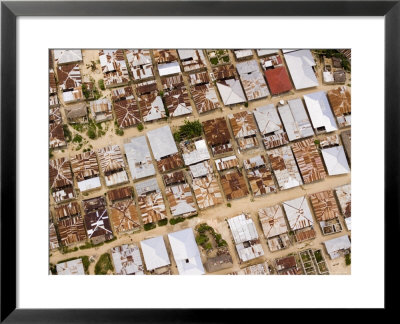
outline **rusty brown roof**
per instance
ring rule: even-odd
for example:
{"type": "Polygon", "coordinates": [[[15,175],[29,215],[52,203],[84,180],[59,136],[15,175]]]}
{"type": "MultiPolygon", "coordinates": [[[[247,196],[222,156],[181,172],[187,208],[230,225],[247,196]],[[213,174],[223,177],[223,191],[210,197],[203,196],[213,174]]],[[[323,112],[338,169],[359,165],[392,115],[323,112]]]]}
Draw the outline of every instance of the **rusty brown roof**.
{"type": "Polygon", "coordinates": [[[309,195],[312,204],[317,221],[325,221],[340,217],[339,216],[339,210],[332,190],[328,190],[309,195]]]}
{"type": "Polygon", "coordinates": [[[49,140],[50,148],[56,148],[64,146],[67,144],[65,140],[65,138],[64,134],[61,114],[60,109],[59,107],[52,107],[54,108],[50,108],[49,115],[49,140]]]}
{"type": "Polygon", "coordinates": [[[82,216],[76,216],[62,220],[58,224],[58,229],[62,245],[67,246],[79,242],[86,240],[86,232],[82,216]]]}
{"type": "Polygon", "coordinates": [[[227,123],[224,117],[213,119],[202,122],[203,128],[208,145],[213,146],[222,144],[229,143],[231,138],[228,128],[227,123]]]}
{"type": "Polygon", "coordinates": [[[129,200],[120,201],[113,203],[110,207],[110,214],[114,229],[119,233],[124,232],[135,229],[140,229],[141,226],[139,221],[138,214],[135,203],[132,199],[127,199],[129,200]]]}
{"type": "Polygon", "coordinates": [[[55,218],[57,221],[64,218],[73,216],[80,215],[81,211],[78,202],[74,201],[67,204],[57,206],[56,205],[54,209],[55,213],[55,218]]]}
{"type": "Polygon", "coordinates": [[[104,197],[102,196],[101,196],[93,198],[84,200],[83,199],[82,203],[85,213],[92,212],[90,211],[96,210],[102,208],[106,206],[106,201],[104,197]]]}
{"type": "Polygon", "coordinates": [[[156,63],[165,63],[170,62],[177,61],[178,55],[176,50],[174,49],[160,49],[158,50],[153,50],[153,52],[154,58],[156,63]]]}
{"type": "Polygon", "coordinates": [[[165,185],[167,186],[180,183],[184,183],[185,182],[185,178],[184,173],[181,169],[180,171],[176,171],[168,174],[163,175],[163,180],[165,185]]]}
{"type": "Polygon", "coordinates": [[[237,73],[235,68],[233,64],[227,64],[229,65],[224,65],[216,67],[215,67],[212,69],[214,76],[216,80],[223,80],[233,78],[237,79],[237,73]]]}
{"type": "Polygon", "coordinates": [[[231,171],[233,172],[226,173],[221,176],[221,185],[226,196],[227,200],[237,199],[245,196],[249,194],[247,187],[243,174],[238,170],[231,171]]]}
{"type": "Polygon", "coordinates": [[[257,128],[253,115],[250,111],[243,111],[233,114],[229,114],[228,117],[230,122],[234,137],[237,138],[245,137],[256,134],[257,128]]]}
{"type": "Polygon", "coordinates": [[[88,179],[92,178],[99,175],[99,167],[96,155],[94,151],[87,152],[81,153],[71,158],[71,163],[73,172],[78,182],[88,179]]]}
{"type": "Polygon", "coordinates": [[[121,200],[126,198],[130,198],[133,196],[133,192],[131,187],[121,187],[123,188],[119,188],[111,190],[107,192],[108,197],[110,200],[111,201],[121,200]]]}
{"type": "Polygon", "coordinates": [[[73,182],[71,168],[70,161],[63,157],[63,158],[52,160],[49,161],[49,172],[50,188],[54,189],[61,188],[68,186],[73,186],[73,182]]]}

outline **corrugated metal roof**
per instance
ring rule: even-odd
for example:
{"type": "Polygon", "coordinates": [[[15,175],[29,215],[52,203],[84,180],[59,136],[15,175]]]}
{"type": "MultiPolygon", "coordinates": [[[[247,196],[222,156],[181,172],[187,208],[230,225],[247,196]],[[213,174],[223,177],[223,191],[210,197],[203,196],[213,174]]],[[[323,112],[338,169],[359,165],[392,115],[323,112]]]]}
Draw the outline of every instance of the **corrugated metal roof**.
{"type": "Polygon", "coordinates": [[[287,217],[289,222],[290,227],[293,231],[305,228],[313,225],[313,220],[311,212],[307,200],[305,196],[301,197],[290,200],[283,202],[283,206],[287,217]]]}
{"type": "Polygon", "coordinates": [[[152,160],[149,148],[145,136],[141,136],[128,139],[124,146],[125,152],[130,170],[132,178],[137,179],[144,178],[155,174],[155,169],[152,160]]]}
{"type": "Polygon", "coordinates": [[[167,125],[147,132],[147,136],[155,159],[158,160],[162,159],[163,157],[167,157],[178,152],[170,127],[167,125]]]}
{"type": "Polygon", "coordinates": [[[285,53],[284,56],[296,90],[299,90],[318,86],[319,84],[316,76],[314,72],[313,68],[316,64],[314,59],[310,50],[307,50],[295,50],[285,53]]]}
{"type": "Polygon", "coordinates": [[[73,260],[57,264],[56,267],[58,276],[59,275],[85,275],[82,259],[81,258],[73,260]]]}
{"type": "Polygon", "coordinates": [[[144,275],[144,269],[142,259],[140,253],[139,247],[133,244],[127,244],[111,248],[111,253],[113,261],[115,268],[115,274],[120,275],[144,275]]]}
{"type": "Polygon", "coordinates": [[[210,156],[205,140],[201,138],[200,139],[190,140],[186,140],[179,143],[179,146],[182,152],[183,160],[184,158],[185,165],[190,165],[198,163],[210,159],[210,156]]]}
{"type": "Polygon", "coordinates": [[[343,147],[344,146],[335,146],[337,147],[333,147],[321,150],[327,170],[329,175],[334,175],[345,174],[350,172],[350,168],[347,162],[347,161],[343,147]]]}
{"type": "Polygon", "coordinates": [[[351,97],[350,93],[346,87],[343,86],[336,89],[329,90],[327,93],[328,98],[334,114],[340,127],[345,127],[351,125],[351,97]]]}
{"type": "Polygon", "coordinates": [[[165,266],[170,265],[170,261],[166,247],[162,236],[158,236],[153,238],[147,239],[140,242],[147,271],[150,271],[165,266]]]}
{"type": "Polygon", "coordinates": [[[78,62],[82,61],[82,51],[80,50],[55,50],[57,49],[53,50],[54,59],[57,63],[58,65],[71,63],[78,62]]]}
{"type": "Polygon", "coordinates": [[[304,95],[304,99],[313,125],[314,129],[319,132],[323,131],[330,132],[334,131],[338,129],[335,120],[325,93],[324,91],[316,92],[304,95]]]}

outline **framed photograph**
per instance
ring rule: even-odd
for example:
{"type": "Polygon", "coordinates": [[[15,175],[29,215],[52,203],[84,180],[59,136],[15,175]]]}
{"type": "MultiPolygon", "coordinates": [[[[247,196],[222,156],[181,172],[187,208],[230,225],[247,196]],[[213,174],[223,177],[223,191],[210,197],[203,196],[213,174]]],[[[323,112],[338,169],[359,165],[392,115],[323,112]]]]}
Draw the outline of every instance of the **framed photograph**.
{"type": "Polygon", "coordinates": [[[391,308],[384,279],[390,274],[385,262],[399,228],[388,222],[388,215],[398,215],[399,118],[400,5],[398,1],[135,1],[116,2],[3,1],[1,7],[1,321],[6,323],[37,322],[63,323],[152,321],[157,322],[226,322],[252,311],[260,316],[274,308],[391,308]]]}

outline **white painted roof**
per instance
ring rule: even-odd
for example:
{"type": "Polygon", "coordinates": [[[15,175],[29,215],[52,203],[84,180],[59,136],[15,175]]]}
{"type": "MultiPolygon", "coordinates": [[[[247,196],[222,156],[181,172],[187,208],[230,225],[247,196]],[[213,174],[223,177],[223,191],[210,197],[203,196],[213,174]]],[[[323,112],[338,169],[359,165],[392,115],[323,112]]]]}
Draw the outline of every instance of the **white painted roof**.
{"type": "Polygon", "coordinates": [[[54,50],[54,60],[59,64],[65,64],[75,62],[82,61],[82,54],[81,50],[54,50]]]}
{"type": "Polygon", "coordinates": [[[150,152],[145,136],[131,138],[128,142],[124,144],[124,147],[127,159],[131,174],[133,179],[138,179],[150,176],[155,174],[155,169],[152,160],[150,152]]]}
{"type": "Polygon", "coordinates": [[[170,263],[167,250],[162,236],[160,236],[153,238],[144,240],[140,242],[144,259],[146,265],[146,269],[150,271],[161,267],[169,265],[170,263]]]}
{"type": "Polygon", "coordinates": [[[174,154],[178,152],[178,150],[173,137],[170,127],[167,125],[147,132],[147,134],[154,157],[157,161],[164,157],[174,154]]]}
{"type": "Polygon", "coordinates": [[[349,173],[350,171],[349,165],[348,165],[343,146],[335,146],[330,148],[324,149],[321,150],[327,170],[329,175],[336,175],[349,173]]]}
{"type": "Polygon", "coordinates": [[[236,216],[228,219],[228,223],[234,239],[235,243],[238,244],[258,238],[258,234],[256,230],[255,225],[252,219],[247,217],[243,214],[236,216]]]}
{"type": "Polygon", "coordinates": [[[314,129],[321,127],[325,127],[325,132],[331,132],[337,130],[338,128],[336,124],[335,119],[330,106],[325,91],[320,91],[304,95],[304,98],[314,129]]]}
{"type": "Polygon", "coordinates": [[[351,243],[347,234],[339,237],[323,242],[329,255],[330,255],[331,259],[334,259],[340,256],[339,251],[342,250],[346,250],[350,248],[351,248],[351,243]]]}
{"type": "Polygon", "coordinates": [[[316,65],[315,61],[312,55],[310,50],[296,50],[288,52],[284,52],[287,50],[283,50],[287,65],[294,84],[296,90],[304,89],[318,86],[318,81],[316,76],[312,67],[316,65]]]}
{"type": "Polygon", "coordinates": [[[204,270],[199,251],[194,236],[193,231],[190,227],[186,229],[182,230],[168,234],[169,239],[173,255],[177,265],[178,270],[180,275],[197,275],[204,274],[204,270]]]}
{"type": "Polygon", "coordinates": [[[83,192],[97,188],[101,187],[100,177],[95,177],[93,178],[87,179],[79,182],[77,183],[80,191],[83,192]]]}
{"type": "Polygon", "coordinates": [[[175,61],[176,62],[164,63],[158,64],[159,75],[162,76],[163,76],[180,73],[181,71],[179,63],[175,61]]]}
{"type": "Polygon", "coordinates": [[[283,204],[284,209],[290,225],[291,230],[296,230],[304,228],[313,225],[313,220],[311,212],[307,201],[306,196],[304,196],[292,200],[286,201],[283,204]]]}

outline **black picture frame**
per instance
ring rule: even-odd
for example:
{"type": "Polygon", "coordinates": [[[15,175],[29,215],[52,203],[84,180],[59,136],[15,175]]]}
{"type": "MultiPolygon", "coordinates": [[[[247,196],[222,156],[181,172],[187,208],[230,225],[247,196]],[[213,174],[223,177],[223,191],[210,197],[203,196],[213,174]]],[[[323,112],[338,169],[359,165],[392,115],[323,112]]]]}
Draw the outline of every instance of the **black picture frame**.
{"type": "MultiPolygon", "coordinates": [[[[5,1],[1,3],[1,242],[1,322],[10,323],[57,323],[116,322],[120,323],[131,322],[224,322],[243,317],[243,310],[219,310],[210,314],[201,310],[131,309],[116,310],[116,309],[17,309],[16,278],[16,215],[17,211],[16,200],[16,166],[17,162],[16,149],[16,59],[17,55],[16,40],[16,19],[20,16],[384,16],[385,22],[385,152],[385,260],[388,255],[393,255],[389,250],[394,248],[388,240],[399,232],[399,186],[400,147],[399,143],[400,121],[400,1],[219,1],[182,1],[134,1],[124,2],[112,1],[96,2],[96,6],[87,1],[20,1],[16,2],[5,1]]],[[[393,288],[393,268],[385,266],[385,308],[389,310],[394,303],[388,297],[390,288],[387,283],[393,288]]],[[[263,310],[252,310],[252,318],[263,310]]],[[[381,107],[369,107],[377,110],[381,107]]]]}

